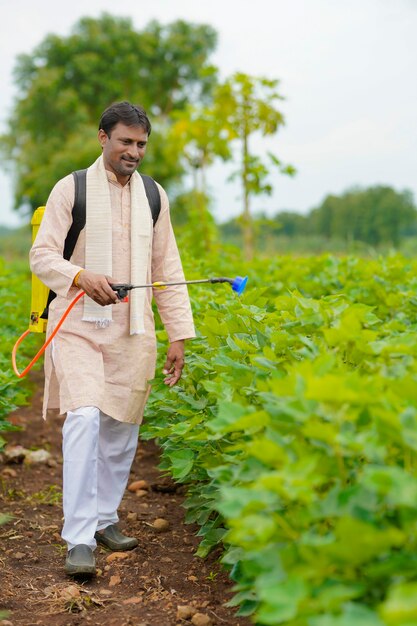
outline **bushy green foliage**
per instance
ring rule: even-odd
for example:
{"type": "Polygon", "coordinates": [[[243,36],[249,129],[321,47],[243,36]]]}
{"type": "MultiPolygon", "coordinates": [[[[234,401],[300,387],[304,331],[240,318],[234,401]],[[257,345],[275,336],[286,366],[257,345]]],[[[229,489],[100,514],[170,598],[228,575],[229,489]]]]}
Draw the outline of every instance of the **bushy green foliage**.
{"type": "Polygon", "coordinates": [[[31,227],[29,223],[24,226],[17,228],[0,227],[0,255],[6,262],[27,258],[31,245],[31,227]]]}
{"type": "MultiPolygon", "coordinates": [[[[394,246],[398,248],[406,240],[414,236],[417,231],[417,208],[411,191],[399,191],[387,186],[375,186],[366,188],[353,188],[339,195],[328,195],[321,204],[304,215],[289,211],[281,211],[268,218],[263,212],[254,216],[255,242],[257,250],[271,254],[274,249],[282,254],[282,250],[316,253],[317,251],[354,252],[358,251],[358,246],[371,246],[381,251],[384,247],[394,246]]],[[[221,225],[222,238],[227,242],[239,243],[243,241],[242,227],[238,218],[234,218],[221,225]]]]}
{"type": "MultiPolygon", "coordinates": [[[[11,425],[7,421],[8,415],[19,406],[26,404],[30,391],[27,380],[19,380],[13,372],[11,361],[11,352],[16,340],[27,328],[30,311],[30,274],[26,262],[16,261],[6,266],[5,262],[0,257],[0,296],[1,300],[0,315],[1,338],[0,351],[0,432],[11,429],[11,425]]],[[[44,337],[38,337],[31,333],[19,347],[18,364],[22,362],[21,370],[34,355],[44,337]]],[[[0,437],[0,450],[5,441],[0,437]]]]}
{"type": "Polygon", "coordinates": [[[344,238],[349,241],[358,240],[377,246],[382,243],[389,242],[393,245],[397,246],[402,235],[408,232],[415,233],[416,220],[417,214],[411,191],[398,192],[387,186],[375,186],[367,189],[356,188],[348,190],[340,196],[331,195],[327,196],[320,206],[312,211],[308,219],[311,232],[328,237],[344,238]]]}
{"type": "MultiPolygon", "coordinates": [[[[242,614],[253,614],[257,624],[300,626],[410,626],[417,623],[417,361],[417,334],[416,261],[407,261],[398,255],[376,260],[324,256],[310,259],[276,258],[267,265],[252,266],[246,295],[239,299],[230,290],[220,286],[191,288],[196,322],[200,337],[189,344],[186,374],[180,386],[169,390],[156,380],[143,431],[144,437],[157,437],[163,449],[162,466],[178,481],[188,483],[187,520],[201,524],[199,554],[203,556],[220,541],[225,545],[223,560],[231,569],[231,578],[236,582],[234,603],[242,614]]],[[[188,277],[213,275],[212,267],[192,265],[187,273],[188,277]]],[[[216,274],[231,272],[224,257],[216,265],[216,274]]]]}
{"type": "Polygon", "coordinates": [[[203,101],[215,81],[216,71],[207,59],[216,46],[217,34],[210,25],[194,24],[179,20],[165,26],[153,20],[141,31],[135,29],[130,19],[104,14],[98,18],[84,17],[75,24],[70,35],[65,37],[50,34],[29,54],[19,55],[15,70],[15,78],[18,94],[15,107],[8,121],[8,131],[1,139],[1,148],[7,164],[12,164],[16,179],[15,206],[30,202],[32,209],[44,204],[55,182],[73,170],[89,166],[100,154],[97,139],[98,121],[103,110],[115,101],[126,100],[142,104],[152,119],[153,129],[149,154],[146,159],[146,171],[164,185],[178,179],[182,172],[175,146],[166,144],[160,137],[165,136],[168,116],[196,99],[203,101]]]}

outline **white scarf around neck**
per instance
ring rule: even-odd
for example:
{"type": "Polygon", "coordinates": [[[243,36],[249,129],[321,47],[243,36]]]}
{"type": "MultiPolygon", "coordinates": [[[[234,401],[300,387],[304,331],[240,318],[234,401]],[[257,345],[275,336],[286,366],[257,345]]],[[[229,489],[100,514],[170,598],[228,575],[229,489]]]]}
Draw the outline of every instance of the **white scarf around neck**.
{"type": "MultiPolygon", "coordinates": [[[[86,234],[85,269],[100,274],[112,276],[112,214],[109,184],[102,155],[87,169],[86,190],[86,234]]],[[[130,180],[131,214],[131,273],[130,282],[135,285],[146,283],[148,270],[149,253],[151,242],[152,222],[151,213],[143,182],[138,172],[134,172],[130,180]]],[[[136,289],[129,292],[130,310],[130,335],[145,333],[144,324],[144,310],[146,295],[146,289],[136,289]]],[[[112,320],[112,305],[101,306],[85,295],[84,302],[83,321],[94,322],[97,327],[107,327],[112,320]]]]}

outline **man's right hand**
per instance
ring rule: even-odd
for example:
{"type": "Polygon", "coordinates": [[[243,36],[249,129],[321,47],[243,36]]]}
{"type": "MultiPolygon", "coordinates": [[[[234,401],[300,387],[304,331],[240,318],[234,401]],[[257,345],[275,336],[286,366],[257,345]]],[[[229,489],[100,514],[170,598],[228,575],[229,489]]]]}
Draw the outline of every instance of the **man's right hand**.
{"type": "Polygon", "coordinates": [[[103,306],[119,302],[116,292],[109,286],[113,283],[117,282],[110,277],[94,273],[86,270],[84,270],[79,274],[77,283],[79,288],[86,292],[87,295],[97,303],[103,306]]]}

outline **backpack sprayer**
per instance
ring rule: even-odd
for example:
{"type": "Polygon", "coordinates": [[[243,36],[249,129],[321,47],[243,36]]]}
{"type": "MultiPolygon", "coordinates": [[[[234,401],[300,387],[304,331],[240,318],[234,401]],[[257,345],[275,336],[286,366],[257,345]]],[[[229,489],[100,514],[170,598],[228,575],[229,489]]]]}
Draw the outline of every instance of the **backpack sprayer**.
{"type": "MultiPolygon", "coordinates": [[[[16,364],[16,356],[18,347],[30,332],[46,332],[47,320],[42,317],[40,312],[44,311],[48,300],[49,289],[42,283],[38,277],[32,274],[32,302],[29,328],[19,337],[14,346],[12,352],[12,363],[14,372],[18,378],[23,378],[30,370],[44,352],[57,333],[72,309],[81,298],[86,295],[84,291],[80,291],[70,303],[57,324],[54,330],[38,352],[26,368],[21,372],[18,371],[16,364]]],[[[139,288],[148,288],[165,289],[170,286],[179,285],[200,284],[207,283],[211,284],[220,283],[227,283],[231,285],[233,291],[240,295],[242,294],[246,286],[248,280],[248,276],[242,277],[238,276],[233,279],[225,277],[221,277],[175,282],[167,282],[159,281],[143,285],[121,284],[115,284],[111,285],[120,300],[125,300],[129,291],[139,288]]],[[[40,207],[33,215],[31,222],[33,228],[32,233],[32,239],[34,242],[44,211],[44,207],[40,207]]]]}

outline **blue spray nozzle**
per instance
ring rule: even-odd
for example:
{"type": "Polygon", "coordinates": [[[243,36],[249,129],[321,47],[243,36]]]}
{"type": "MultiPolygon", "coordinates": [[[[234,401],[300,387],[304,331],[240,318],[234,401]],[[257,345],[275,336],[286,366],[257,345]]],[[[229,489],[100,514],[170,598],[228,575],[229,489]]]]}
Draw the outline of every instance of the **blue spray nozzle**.
{"type": "Polygon", "coordinates": [[[245,289],[248,280],[248,276],[243,277],[237,276],[235,278],[232,283],[232,289],[239,295],[241,295],[245,289]]]}
{"type": "Polygon", "coordinates": [[[198,282],[222,283],[229,283],[231,286],[233,291],[235,291],[238,295],[242,294],[246,286],[248,280],[248,276],[242,277],[238,276],[233,279],[224,277],[220,277],[216,278],[206,279],[198,282]]]}

